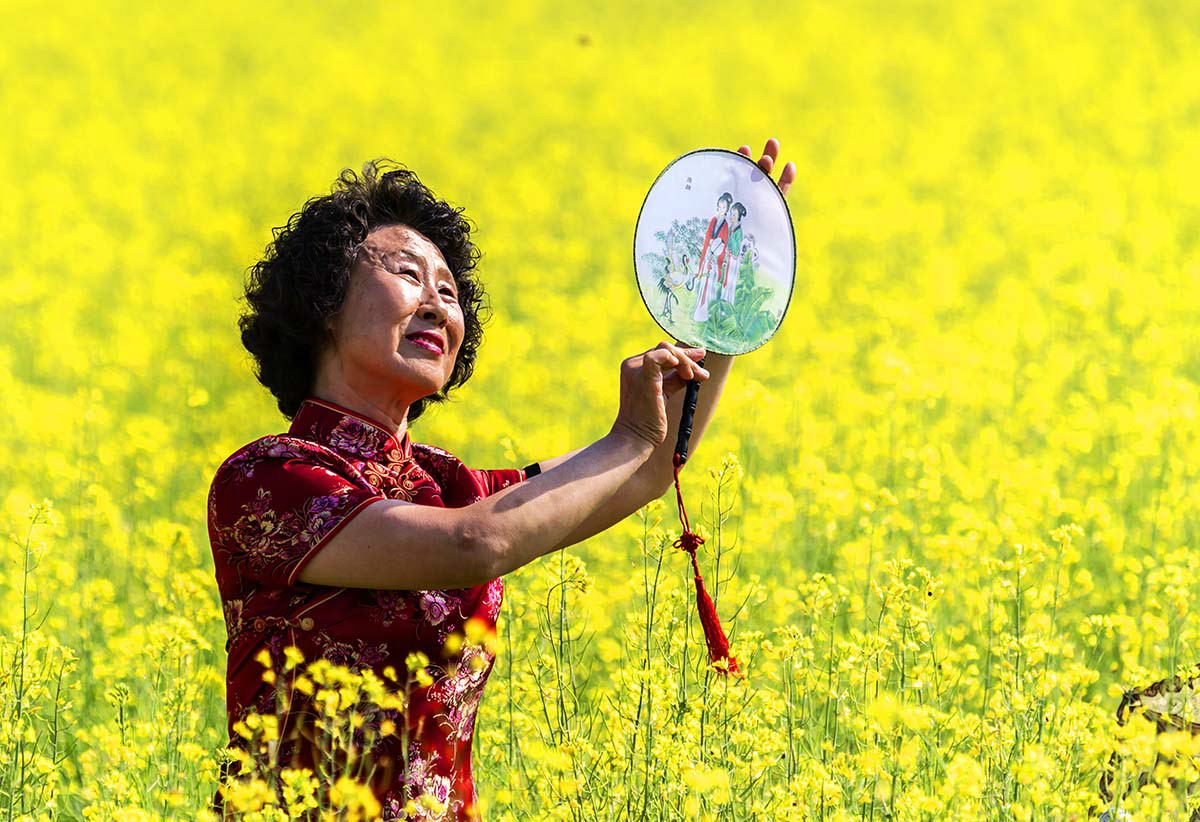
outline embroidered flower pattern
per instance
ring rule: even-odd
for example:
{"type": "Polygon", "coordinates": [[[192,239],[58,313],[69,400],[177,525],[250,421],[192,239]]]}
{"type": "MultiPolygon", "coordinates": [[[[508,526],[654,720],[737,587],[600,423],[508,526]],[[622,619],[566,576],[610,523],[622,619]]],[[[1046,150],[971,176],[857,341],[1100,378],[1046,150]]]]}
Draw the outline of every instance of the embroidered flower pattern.
{"type": "Polygon", "coordinates": [[[245,552],[240,558],[256,570],[261,570],[279,562],[286,562],[308,553],[345,514],[349,499],[346,494],[335,494],[310,498],[301,511],[280,512],[273,508],[271,491],[259,487],[255,498],[242,507],[243,514],[233,526],[234,540],[245,552]]]}
{"type": "Polygon", "coordinates": [[[464,647],[462,657],[451,675],[444,677],[430,686],[430,696],[445,705],[445,711],[437,715],[449,728],[451,733],[460,740],[469,740],[472,735],[476,713],[488,675],[494,662],[494,655],[488,653],[482,646],[470,645],[464,647]]]}
{"type": "Polygon", "coordinates": [[[421,609],[429,623],[433,625],[440,625],[450,613],[452,607],[450,601],[442,592],[434,591],[421,591],[419,603],[421,609]]]}
{"type": "Polygon", "coordinates": [[[324,632],[320,632],[318,640],[322,657],[337,665],[344,666],[356,672],[368,667],[374,667],[388,659],[389,653],[385,644],[371,645],[360,639],[355,641],[338,641],[324,632]]]}
{"type": "Polygon", "coordinates": [[[332,448],[368,459],[375,457],[383,449],[385,436],[380,430],[357,419],[349,416],[342,416],[329,435],[329,443],[332,448]]]}
{"type": "Polygon", "coordinates": [[[372,592],[374,603],[374,612],[381,625],[389,626],[396,620],[410,620],[411,607],[409,597],[403,592],[391,590],[379,590],[372,592]]]}
{"type": "Polygon", "coordinates": [[[240,626],[244,605],[243,599],[235,599],[233,600],[227,600],[222,603],[224,617],[228,629],[230,633],[234,633],[240,630],[240,626]]]}
{"type": "Polygon", "coordinates": [[[503,597],[504,585],[501,578],[497,578],[486,584],[481,602],[481,616],[494,622],[499,612],[503,597]]]}
{"type": "MultiPolygon", "coordinates": [[[[390,498],[411,501],[418,479],[419,468],[411,459],[400,462],[390,462],[384,463],[368,462],[363,465],[363,472],[367,479],[390,498]]],[[[399,452],[388,452],[397,455],[399,452]]]]}
{"type": "Polygon", "coordinates": [[[462,800],[451,797],[451,778],[438,772],[435,766],[441,764],[441,758],[435,749],[426,757],[419,742],[411,747],[404,792],[406,800],[414,800],[416,807],[416,815],[410,818],[430,822],[440,822],[459,819],[458,812],[463,805],[462,800]],[[434,801],[430,802],[421,801],[423,797],[434,801]]]}

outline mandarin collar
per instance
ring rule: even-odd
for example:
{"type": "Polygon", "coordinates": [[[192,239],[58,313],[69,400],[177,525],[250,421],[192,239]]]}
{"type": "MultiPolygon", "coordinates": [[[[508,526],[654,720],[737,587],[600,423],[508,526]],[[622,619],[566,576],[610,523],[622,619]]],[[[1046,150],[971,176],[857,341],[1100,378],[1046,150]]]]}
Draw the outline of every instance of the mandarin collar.
{"type": "Polygon", "coordinates": [[[288,433],[318,442],[352,459],[364,459],[385,463],[412,459],[412,448],[408,430],[399,439],[378,421],[335,403],[311,396],[303,400],[293,419],[288,433]]]}

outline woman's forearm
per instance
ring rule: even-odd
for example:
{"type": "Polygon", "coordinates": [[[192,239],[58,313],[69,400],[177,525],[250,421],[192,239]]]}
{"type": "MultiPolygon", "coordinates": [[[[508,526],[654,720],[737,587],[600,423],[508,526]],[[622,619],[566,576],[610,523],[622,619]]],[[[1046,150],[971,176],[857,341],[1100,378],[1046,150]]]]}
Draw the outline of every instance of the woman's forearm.
{"type": "MultiPolygon", "coordinates": [[[[560,548],[580,542],[607,529],[666,492],[673,482],[673,458],[685,391],[680,391],[670,397],[666,403],[668,434],[630,479],[573,530],[556,548],[560,548]]],[[[689,445],[689,455],[694,453],[714,413],[735,357],[711,353],[705,363],[711,377],[700,387],[689,445]]],[[[550,470],[579,454],[579,450],[539,463],[543,471],[550,470]]]]}
{"type": "MultiPolygon", "coordinates": [[[[621,387],[617,417],[608,435],[533,476],[464,507],[447,509],[390,499],[375,499],[331,532],[319,551],[309,551],[292,573],[301,582],[328,586],[414,589],[469,588],[513,570],[563,545],[587,523],[608,518],[614,510],[625,516],[650,499],[638,472],[661,443],[671,426],[665,416],[669,398],[682,391],[682,380],[709,377],[691,364],[701,353],[697,348],[682,351],[664,343],[651,350],[625,359],[621,365],[621,387]]],[[[700,416],[701,431],[707,414],[700,416]]]]}
{"type": "Polygon", "coordinates": [[[490,559],[492,576],[498,576],[518,568],[561,545],[570,534],[622,488],[629,484],[655,449],[648,441],[615,426],[608,435],[571,455],[553,467],[533,477],[504,489],[462,510],[465,520],[463,527],[464,542],[490,559]]]}
{"type": "MultiPolygon", "coordinates": [[[[679,392],[668,399],[666,404],[668,425],[668,434],[666,440],[654,449],[651,455],[636,473],[637,481],[657,491],[658,497],[673,483],[673,456],[676,444],[684,397],[684,392],[679,392]]],[[[694,454],[714,414],[733,364],[734,356],[710,353],[705,360],[705,366],[711,376],[703,385],[698,395],[691,436],[689,442],[689,455],[694,454]]],[[[549,470],[581,452],[581,448],[558,457],[541,460],[538,464],[543,471],[549,470]]]]}
{"type": "Polygon", "coordinates": [[[442,508],[386,499],[373,502],[333,533],[326,544],[300,568],[296,578],[303,583],[340,587],[425,590],[473,587],[512,571],[561,545],[566,534],[593,513],[634,475],[652,450],[650,442],[616,425],[610,433],[552,469],[461,508],[442,508]]]}

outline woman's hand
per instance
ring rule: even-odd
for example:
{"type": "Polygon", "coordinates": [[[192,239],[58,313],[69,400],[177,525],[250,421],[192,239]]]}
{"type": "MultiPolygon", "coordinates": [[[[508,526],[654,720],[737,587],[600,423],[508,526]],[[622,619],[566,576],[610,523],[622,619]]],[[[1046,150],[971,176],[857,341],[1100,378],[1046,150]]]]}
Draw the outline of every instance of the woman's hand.
{"type": "Polygon", "coordinates": [[[667,437],[668,427],[666,399],[681,390],[689,380],[705,381],[710,373],[695,362],[705,355],[705,349],[680,347],[664,341],[649,351],[628,358],[621,363],[619,410],[612,430],[633,435],[655,447],[661,445],[667,437]]]}
{"type": "MultiPolygon", "coordinates": [[[[771,174],[780,149],[779,140],[771,138],[765,143],[763,155],[758,161],[758,165],[767,175],[771,174]]],[[[786,196],[796,177],[796,167],[794,163],[789,161],[784,167],[777,184],[781,193],[786,196]]],[[[752,157],[752,152],[749,146],[744,144],[737,151],[747,157],[752,157]]]]}

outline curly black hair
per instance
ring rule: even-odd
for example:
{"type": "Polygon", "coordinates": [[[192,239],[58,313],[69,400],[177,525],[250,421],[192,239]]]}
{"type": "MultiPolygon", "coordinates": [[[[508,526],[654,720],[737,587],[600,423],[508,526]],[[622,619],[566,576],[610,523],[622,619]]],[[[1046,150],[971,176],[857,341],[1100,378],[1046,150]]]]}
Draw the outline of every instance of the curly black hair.
{"type": "Polygon", "coordinates": [[[472,226],[462,211],[439,199],[406,167],[383,157],[363,164],[361,177],[349,168],[343,170],[328,195],[313,197],[281,227],[275,228],[263,258],[248,269],[245,287],[246,309],[238,321],[243,344],[255,359],[255,376],[275,397],[280,411],[290,420],[313,387],[318,354],[333,340],[327,323],[340,311],[347,293],[350,271],[360,243],[377,227],[399,223],[423,234],[440,250],[455,280],[466,329],[450,378],[439,392],[412,403],[407,414],[409,423],[419,417],[429,402],[444,402],[449,391],[465,383],[473,372],[487,310],[486,295],[474,272],[481,253],[469,238],[472,226]]]}

